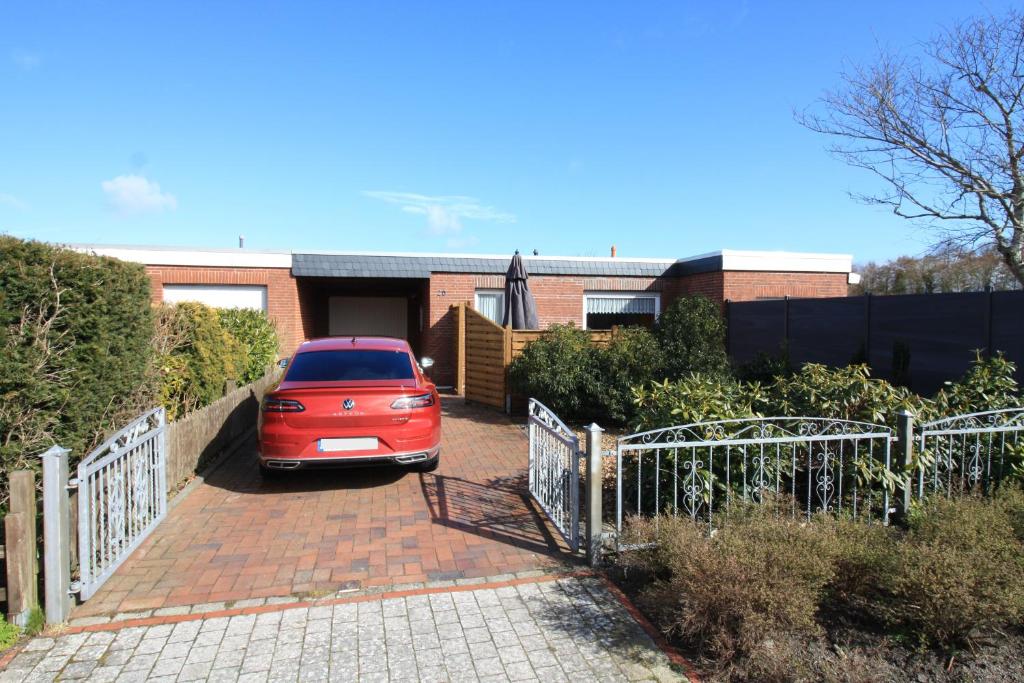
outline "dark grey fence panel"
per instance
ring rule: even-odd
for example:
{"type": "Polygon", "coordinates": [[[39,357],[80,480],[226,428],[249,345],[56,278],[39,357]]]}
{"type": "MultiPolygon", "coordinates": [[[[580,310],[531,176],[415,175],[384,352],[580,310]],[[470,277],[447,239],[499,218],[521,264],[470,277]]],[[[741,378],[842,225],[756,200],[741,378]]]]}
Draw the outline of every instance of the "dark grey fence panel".
{"type": "Polygon", "coordinates": [[[1003,351],[1010,360],[1017,364],[1018,370],[1018,380],[1024,380],[1024,321],[1024,292],[996,292],[992,294],[991,305],[991,341],[993,349],[1003,351]]]}
{"type": "Polygon", "coordinates": [[[776,355],[783,346],[786,334],[785,325],[785,300],[767,300],[752,302],[736,302],[729,305],[730,324],[729,329],[729,351],[735,362],[742,363],[750,361],[760,352],[764,351],[776,355]]]}
{"type": "Polygon", "coordinates": [[[810,362],[836,366],[846,365],[863,354],[863,340],[866,322],[866,307],[864,297],[862,298],[793,299],[789,300],[789,339],[788,346],[790,358],[801,364],[810,362]]]}
{"type": "Polygon", "coordinates": [[[881,376],[892,379],[901,379],[893,366],[894,349],[898,343],[910,350],[909,385],[919,392],[926,394],[934,393],[948,380],[958,377],[967,370],[974,356],[973,350],[987,348],[987,311],[988,293],[976,293],[886,296],[873,297],[871,309],[872,328],[870,361],[873,369],[881,376]]]}
{"type": "Polygon", "coordinates": [[[921,394],[932,394],[946,381],[958,378],[968,368],[978,348],[984,352],[1001,351],[1018,365],[1018,381],[1024,382],[1024,291],[885,296],[733,302],[728,305],[730,354],[736,363],[748,362],[760,352],[777,354],[784,345],[788,349],[791,363],[797,367],[810,361],[839,367],[857,359],[870,363],[874,376],[908,383],[910,387],[921,394]],[[910,358],[903,368],[893,366],[897,347],[910,358]]]}

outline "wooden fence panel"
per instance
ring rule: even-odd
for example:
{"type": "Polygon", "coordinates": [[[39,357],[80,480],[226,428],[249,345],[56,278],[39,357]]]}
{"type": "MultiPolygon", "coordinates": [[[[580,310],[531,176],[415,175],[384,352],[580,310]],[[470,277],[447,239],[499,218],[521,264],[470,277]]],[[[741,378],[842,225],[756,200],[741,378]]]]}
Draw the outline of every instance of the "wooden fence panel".
{"type": "MultiPolygon", "coordinates": [[[[525,401],[514,397],[508,384],[508,368],[512,361],[520,355],[528,344],[541,338],[547,334],[548,330],[513,330],[499,326],[476,311],[464,305],[458,305],[460,313],[460,333],[457,350],[457,357],[465,357],[465,397],[470,400],[507,410],[525,405],[525,401]]],[[[614,330],[588,330],[592,344],[599,346],[608,346],[614,334],[614,330]]]]}
{"type": "Polygon", "coordinates": [[[494,323],[473,309],[463,307],[465,318],[465,396],[467,400],[475,401],[504,410],[506,398],[506,372],[509,359],[508,331],[494,323]]]}

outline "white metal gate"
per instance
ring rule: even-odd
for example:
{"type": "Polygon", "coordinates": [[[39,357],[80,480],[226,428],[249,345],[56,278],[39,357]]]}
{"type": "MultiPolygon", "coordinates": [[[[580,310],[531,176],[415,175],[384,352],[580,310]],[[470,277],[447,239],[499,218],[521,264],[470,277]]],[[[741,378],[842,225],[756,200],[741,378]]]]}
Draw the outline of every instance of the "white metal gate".
{"type": "Polygon", "coordinates": [[[78,590],[81,601],[88,600],[161,521],[167,513],[167,494],[164,408],[155,408],[136,419],[101,445],[79,463],[77,473],[78,501],[78,533],[80,576],[78,590]]]}
{"type": "Polygon", "coordinates": [[[579,484],[579,463],[581,455],[578,437],[553,412],[538,401],[532,398],[529,402],[529,491],[570,547],[572,552],[578,552],[580,543],[579,484]]]}

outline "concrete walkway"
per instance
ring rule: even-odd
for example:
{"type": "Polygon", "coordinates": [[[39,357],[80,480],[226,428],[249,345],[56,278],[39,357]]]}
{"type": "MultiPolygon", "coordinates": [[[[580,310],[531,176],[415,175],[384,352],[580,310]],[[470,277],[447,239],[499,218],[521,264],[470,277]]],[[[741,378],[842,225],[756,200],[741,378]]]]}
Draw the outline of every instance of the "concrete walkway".
{"type": "Polygon", "coordinates": [[[0,675],[0,682],[75,680],[104,681],[415,681],[678,681],[686,678],[632,615],[618,594],[600,579],[573,576],[514,580],[471,587],[410,590],[400,593],[325,600],[315,604],[269,605],[216,613],[161,617],[80,627],[62,635],[32,639],[0,675]]]}

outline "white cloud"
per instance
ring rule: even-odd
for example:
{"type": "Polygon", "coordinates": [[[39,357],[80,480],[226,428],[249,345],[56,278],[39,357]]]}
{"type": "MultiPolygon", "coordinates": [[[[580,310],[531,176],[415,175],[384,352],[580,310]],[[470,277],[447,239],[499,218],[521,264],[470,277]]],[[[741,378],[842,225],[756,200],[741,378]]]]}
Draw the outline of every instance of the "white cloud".
{"type": "Polygon", "coordinates": [[[516,221],[515,215],[480,203],[476,198],[464,196],[430,196],[413,193],[386,191],[364,191],[363,195],[400,206],[402,211],[425,216],[430,233],[434,235],[451,235],[461,233],[463,226],[463,220],[474,220],[503,223],[512,223],[516,221]]]}
{"type": "Polygon", "coordinates": [[[117,176],[111,180],[103,181],[101,186],[112,208],[122,215],[135,215],[176,209],[178,204],[175,196],[169,193],[161,191],[160,185],[141,176],[132,174],[117,176]]]}
{"type": "Polygon", "coordinates": [[[41,58],[37,54],[21,50],[16,50],[11,53],[11,60],[20,68],[27,71],[33,70],[41,64],[41,58]]]}
{"type": "Polygon", "coordinates": [[[9,207],[23,212],[29,208],[25,202],[13,195],[5,193],[0,193],[0,205],[9,207]]]}

